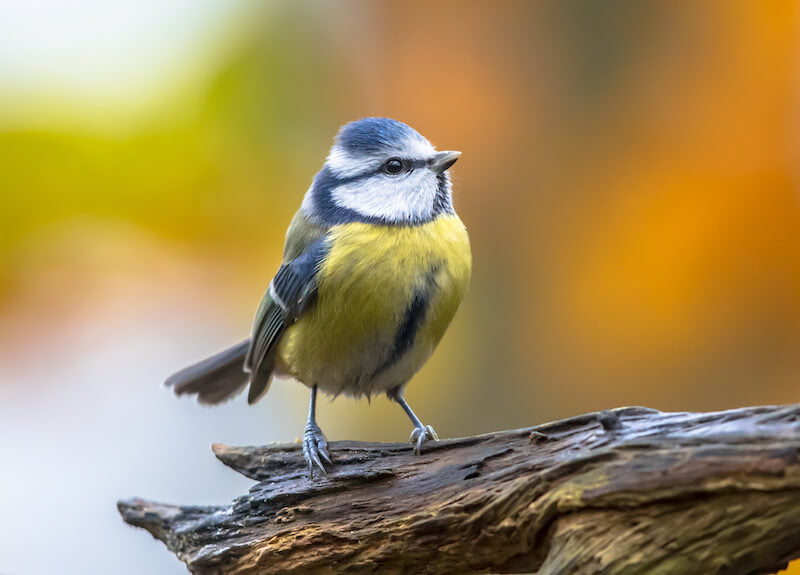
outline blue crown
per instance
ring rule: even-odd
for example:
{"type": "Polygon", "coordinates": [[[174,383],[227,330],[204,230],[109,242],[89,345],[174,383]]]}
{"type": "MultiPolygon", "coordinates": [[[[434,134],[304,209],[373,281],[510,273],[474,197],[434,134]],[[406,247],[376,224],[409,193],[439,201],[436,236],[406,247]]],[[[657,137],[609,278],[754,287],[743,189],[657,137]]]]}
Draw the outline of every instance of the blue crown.
{"type": "Polygon", "coordinates": [[[344,125],[340,130],[336,139],[339,145],[347,151],[356,152],[377,153],[396,148],[398,144],[410,139],[423,139],[421,135],[409,126],[401,122],[388,118],[365,118],[344,125]]]}

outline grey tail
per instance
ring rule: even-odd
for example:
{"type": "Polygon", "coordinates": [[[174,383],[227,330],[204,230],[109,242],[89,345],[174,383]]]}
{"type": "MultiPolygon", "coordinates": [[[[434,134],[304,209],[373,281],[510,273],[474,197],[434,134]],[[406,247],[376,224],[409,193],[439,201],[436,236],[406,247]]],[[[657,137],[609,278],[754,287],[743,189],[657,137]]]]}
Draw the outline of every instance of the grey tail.
{"type": "Polygon", "coordinates": [[[249,374],[244,371],[244,359],[250,344],[249,338],[206,359],[187,367],[172,375],[165,381],[165,385],[174,389],[176,395],[196,394],[200,404],[217,404],[235,395],[248,383],[249,374]]]}

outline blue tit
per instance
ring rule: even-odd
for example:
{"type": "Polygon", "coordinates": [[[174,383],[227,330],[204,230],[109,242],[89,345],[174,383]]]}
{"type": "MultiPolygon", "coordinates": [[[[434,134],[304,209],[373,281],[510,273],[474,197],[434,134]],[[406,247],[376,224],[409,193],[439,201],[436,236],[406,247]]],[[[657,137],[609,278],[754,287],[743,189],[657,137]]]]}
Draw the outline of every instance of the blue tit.
{"type": "Polygon", "coordinates": [[[325,474],[324,462],[331,463],[326,439],[315,420],[317,390],[335,397],[340,394],[359,397],[383,393],[401,406],[414,425],[410,440],[417,454],[425,441],[438,439],[432,427],[423,425],[404,398],[405,386],[435,350],[467,290],[471,273],[471,251],[466,229],[454,210],[448,169],[457,161],[461,152],[436,150],[426,139],[406,124],[387,118],[366,118],[342,126],[321,170],[315,177],[287,231],[283,261],[257,309],[250,338],[171,376],[166,382],[178,394],[196,394],[200,403],[217,404],[232,396],[249,383],[248,403],[253,404],[268,390],[272,376],[289,376],[311,388],[311,397],[302,448],[312,477],[315,467],[325,474]]]}

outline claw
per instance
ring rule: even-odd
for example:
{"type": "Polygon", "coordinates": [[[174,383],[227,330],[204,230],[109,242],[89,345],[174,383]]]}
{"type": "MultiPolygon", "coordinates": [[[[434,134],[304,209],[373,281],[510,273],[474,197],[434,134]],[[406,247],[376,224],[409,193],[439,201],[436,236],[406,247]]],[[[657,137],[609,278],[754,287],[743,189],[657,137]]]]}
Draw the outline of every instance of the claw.
{"type": "Polygon", "coordinates": [[[303,453],[308,465],[309,478],[313,479],[315,466],[324,477],[328,474],[322,462],[323,458],[328,464],[332,464],[327,447],[327,440],[319,427],[315,424],[308,424],[305,429],[303,440],[303,453]]]}
{"type": "Polygon", "coordinates": [[[409,441],[414,447],[414,451],[416,455],[420,455],[422,446],[424,442],[432,440],[434,441],[438,440],[438,436],[432,426],[428,425],[421,427],[415,427],[411,434],[409,441]]]}

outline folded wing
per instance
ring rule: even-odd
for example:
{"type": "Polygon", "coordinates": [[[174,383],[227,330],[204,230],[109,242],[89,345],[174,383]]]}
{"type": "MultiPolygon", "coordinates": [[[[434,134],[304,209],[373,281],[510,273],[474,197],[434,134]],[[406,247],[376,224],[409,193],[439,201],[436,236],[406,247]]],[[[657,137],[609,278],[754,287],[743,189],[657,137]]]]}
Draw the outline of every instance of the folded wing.
{"type": "Polygon", "coordinates": [[[248,403],[254,403],[267,391],[275,365],[277,345],[286,329],[293,323],[313,304],[316,293],[316,278],[319,267],[328,250],[327,238],[323,237],[314,242],[298,257],[282,265],[263,297],[255,318],[249,347],[244,362],[244,369],[250,373],[250,387],[248,395],[248,403]]]}

